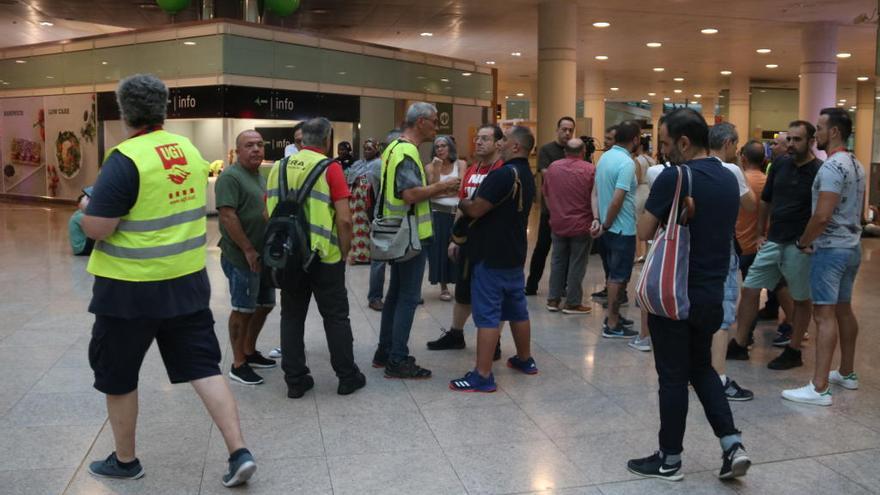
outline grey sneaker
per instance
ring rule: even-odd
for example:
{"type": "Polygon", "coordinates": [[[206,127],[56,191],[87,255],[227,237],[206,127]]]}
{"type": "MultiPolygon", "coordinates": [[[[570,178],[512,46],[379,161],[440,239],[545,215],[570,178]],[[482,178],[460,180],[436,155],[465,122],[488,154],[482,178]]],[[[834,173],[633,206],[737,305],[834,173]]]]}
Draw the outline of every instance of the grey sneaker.
{"type": "Polygon", "coordinates": [[[102,461],[95,461],[89,464],[88,471],[94,476],[104,478],[127,479],[131,480],[138,479],[144,476],[145,472],[137,458],[130,463],[127,463],[128,467],[123,467],[117,457],[115,451],[102,461]]]}
{"type": "Polygon", "coordinates": [[[634,337],[638,336],[638,332],[631,329],[625,327],[622,323],[618,323],[617,327],[611,328],[606,324],[603,327],[602,336],[605,338],[611,338],[630,339],[634,337]]]}
{"type": "Polygon", "coordinates": [[[253,475],[257,468],[256,464],[252,455],[247,449],[239,449],[230,456],[228,463],[228,471],[223,475],[222,480],[223,485],[227,487],[234,487],[246,483],[253,475]]]}
{"type": "Polygon", "coordinates": [[[651,337],[647,336],[643,339],[636,335],[628,344],[628,346],[634,349],[644,352],[650,352],[652,348],[651,343],[651,337]]]}

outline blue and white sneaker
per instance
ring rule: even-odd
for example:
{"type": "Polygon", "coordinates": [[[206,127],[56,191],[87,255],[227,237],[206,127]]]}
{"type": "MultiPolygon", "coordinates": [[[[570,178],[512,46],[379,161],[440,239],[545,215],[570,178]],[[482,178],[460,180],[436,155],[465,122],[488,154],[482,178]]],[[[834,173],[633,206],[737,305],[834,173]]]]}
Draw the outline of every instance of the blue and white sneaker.
{"type": "Polygon", "coordinates": [[[138,479],[144,476],[145,472],[138,459],[126,464],[128,466],[122,466],[114,451],[105,460],[91,462],[88,467],[88,471],[94,476],[103,478],[126,479],[133,480],[138,479]]]}
{"type": "Polygon", "coordinates": [[[223,475],[222,480],[223,485],[227,487],[234,487],[246,483],[253,475],[258,468],[252,455],[248,450],[243,448],[236,451],[229,457],[227,473],[223,475]]]}
{"type": "Polygon", "coordinates": [[[628,328],[620,322],[615,328],[610,328],[607,323],[603,324],[602,336],[605,338],[611,338],[630,339],[639,335],[639,333],[630,328],[628,328]]]}
{"type": "Polygon", "coordinates": [[[490,373],[489,377],[483,377],[475,370],[468,372],[464,377],[450,381],[449,388],[454,391],[467,392],[476,392],[491,393],[497,390],[494,378],[494,374],[490,373]]]}
{"type": "Polygon", "coordinates": [[[535,360],[531,357],[524,361],[520,359],[516,354],[508,359],[507,364],[509,368],[515,369],[525,374],[532,375],[537,374],[539,370],[536,365],[535,360]]]}

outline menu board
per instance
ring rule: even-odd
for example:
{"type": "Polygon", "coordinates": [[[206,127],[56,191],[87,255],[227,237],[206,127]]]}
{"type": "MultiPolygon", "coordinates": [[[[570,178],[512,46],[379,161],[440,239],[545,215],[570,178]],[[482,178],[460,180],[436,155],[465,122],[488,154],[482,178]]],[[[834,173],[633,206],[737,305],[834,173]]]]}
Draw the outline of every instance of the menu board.
{"type": "Polygon", "coordinates": [[[47,192],[48,196],[65,199],[76,199],[81,193],[83,187],[93,184],[96,179],[98,170],[98,156],[96,103],[94,94],[67,95],[47,96],[43,98],[45,116],[47,192]]]}
{"type": "Polygon", "coordinates": [[[46,173],[43,98],[38,97],[3,99],[0,103],[0,153],[0,167],[3,175],[2,188],[4,193],[38,196],[46,196],[46,173]]]}

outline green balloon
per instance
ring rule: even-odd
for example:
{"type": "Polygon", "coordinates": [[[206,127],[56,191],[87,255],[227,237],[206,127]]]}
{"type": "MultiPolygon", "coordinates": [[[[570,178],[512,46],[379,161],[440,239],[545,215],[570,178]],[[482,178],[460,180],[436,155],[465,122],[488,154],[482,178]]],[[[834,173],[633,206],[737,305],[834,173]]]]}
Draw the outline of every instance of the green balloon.
{"type": "Polygon", "coordinates": [[[183,10],[187,8],[190,4],[190,0],[156,0],[157,3],[162,10],[170,14],[174,14],[183,10]]]}
{"type": "Polygon", "coordinates": [[[300,5],[300,0],[265,0],[265,4],[267,9],[280,16],[283,17],[290,15],[298,9],[300,5]]]}

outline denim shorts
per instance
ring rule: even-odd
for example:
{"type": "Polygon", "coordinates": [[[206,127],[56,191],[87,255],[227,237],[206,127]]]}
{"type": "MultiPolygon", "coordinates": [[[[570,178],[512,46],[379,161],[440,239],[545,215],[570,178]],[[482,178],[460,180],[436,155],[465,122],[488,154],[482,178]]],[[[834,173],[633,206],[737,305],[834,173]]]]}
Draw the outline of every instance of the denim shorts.
{"type": "Polygon", "coordinates": [[[253,313],[257,307],[274,307],[276,303],[275,290],[259,273],[255,273],[248,269],[238,268],[221,255],[221,267],[228,280],[231,297],[232,310],[242,313],[253,313]]]}
{"type": "Polygon", "coordinates": [[[810,283],[814,304],[825,305],[831,305],[839,303],[847,303],[851,301],[854,282],[860,265],[861,257],[861,246],[857,246],[850,248],[816,248],[812,261],[812,267],[810,273],[810,283]]]}
{"type": "Polygon", "coordinates": [[[471,293],[473,321],[477,328],[498,328],[502,321],[515,322],[525,321],[529,319],[525,291],[525,280],[523,268],[502,269],[488,268],[482,263],[478,263],[473,268],[473,272],[471,276],[471,293]]]}
{"type": "Polygon", "coordinates": [[[737,301],[739,294],[739,281],[738,277],[739,267],[739,257],[734,253],[732,253],[727,276],[724,285],[724,293],[722,305],[723,309],[723,319],[721,329],[725,330],[729,330],[736,320],[737,301]]]}
{"type": "Polygon", "coordinates": [[[605,252],[606,262],[608,270],[607,277],[610,282],[625,284],[630,281],[635,259],[636,239],[634,235],[631,236],[607,232],[601,235],[601,240],[605,252]]]}

